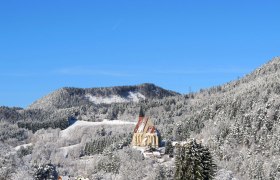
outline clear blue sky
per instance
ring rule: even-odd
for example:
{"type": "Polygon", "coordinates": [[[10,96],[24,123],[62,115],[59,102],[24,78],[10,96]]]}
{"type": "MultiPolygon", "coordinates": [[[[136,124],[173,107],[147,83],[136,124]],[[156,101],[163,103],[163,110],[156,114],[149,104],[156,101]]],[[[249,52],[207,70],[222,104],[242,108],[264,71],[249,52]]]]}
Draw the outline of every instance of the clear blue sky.
{"type": "Polygon", "coordinates": [[[137,84],[147,82],[154,83],[162,87],[183,93],[187,93],[190,86],[193,91],[227,82],[252,71],[272,58],[279,55],[280,39],[280,1],[240,0],[233,1],[215,0],[208,1],[168,0],[87,0],[48,0],[44,1],[32,0],[25,1],[19,0],[0,1],[0,105],[25,107],[37,99],[57,89],[65,86],[78,87],[93,87],[137,84]]]}

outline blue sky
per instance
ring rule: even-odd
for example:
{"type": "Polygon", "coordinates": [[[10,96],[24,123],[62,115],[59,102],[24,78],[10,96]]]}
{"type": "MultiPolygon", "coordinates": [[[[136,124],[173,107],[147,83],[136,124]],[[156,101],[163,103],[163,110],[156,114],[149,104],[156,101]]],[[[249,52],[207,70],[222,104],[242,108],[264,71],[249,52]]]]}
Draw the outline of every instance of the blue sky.
{"type": "Polygon", "coordinates": [[[111,0],[104,1],[98,0],[65,0],[31,1],[10,0],[0,2],[0,105],[25,107],[37,99],[57,89],[65,86],[78,87],[93,87],[138,84],[148,82],[182,93],[187,93],[190,88],[194,91],[224,83],[242,76],[260,66],[275,56],[279,56],[280,38],[279,9],[280,1],[243,1],[239,0],[233,1],[200,1],[134,0],[111,0]]]}

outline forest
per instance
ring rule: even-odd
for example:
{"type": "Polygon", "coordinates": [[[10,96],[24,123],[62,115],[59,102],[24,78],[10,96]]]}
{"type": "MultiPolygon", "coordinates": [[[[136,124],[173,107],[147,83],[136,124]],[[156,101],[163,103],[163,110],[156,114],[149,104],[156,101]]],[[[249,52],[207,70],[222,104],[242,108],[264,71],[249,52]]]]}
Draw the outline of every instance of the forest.
{"type": "MultiPolygon", "coordinates": [[[[89,89],[69,88],[62,88],[36,101],[26,109],[14,107],[0,107],[0,179],[32,179],[40,176],[45,168],[49,174],[76,177],[81,175],[90,179],[174,179],[174,177],[187,176],[178,170],[178,164],[183,164],[184,158],[178,158],[178,153],[196,147],[203,152],[209,151],[216,170],[206,176],[215,179],[280,179],[280,116],[279,112],[280,102],[280,58],[276,57],[261,67],[246,76],[222,85],[187,94],[180,94],[160,88],[151,84],[143,84],[136,87],[98,88],[89,89]],[[72,126],[69,120],[95,122],[99,122],[105,119],[136,122],[140,107],[144,108],[147,116],[151,118],[165,142],[184,141],[195,139],[198,144],[194,143],[190,146],[178,148],[173,161],[169,158],[163,158],[161,162],[153,159],[144,158],[141,152],[129,147],[134,125],[114,125],[84,126],[70,133],[66,133],[72,126]],[[96,104],[86,98],[86,94],[107,97],[113,95],[124,97],[131,91],[143,94],[146,98],[138,102],[131,102],[104,104],[96,104]]],[[[167,150],[167,154],[174,153],[167,150]]]]}

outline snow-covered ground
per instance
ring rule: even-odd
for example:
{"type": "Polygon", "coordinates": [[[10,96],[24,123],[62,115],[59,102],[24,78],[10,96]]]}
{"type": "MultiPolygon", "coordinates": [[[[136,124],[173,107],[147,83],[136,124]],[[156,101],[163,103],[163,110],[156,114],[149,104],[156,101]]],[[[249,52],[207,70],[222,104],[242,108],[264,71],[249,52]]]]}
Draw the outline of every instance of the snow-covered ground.
{"type": "Polygon", "coordinates": [[[116,128],[115,126],[121,126],[117,128],[123,129],[125,125],[126,126],[125,128],[133,128],[136,124],[136,122],[132,122],[117,120],[106,120],[106,119],[100,122],[79,121],[77,121],[66,129],[60,131],[58,136],[57,139],[57,144],[62,144],[59,148],[60,152],[63,157],[67,157],[68,154],[69,156],[69,152],[72,156],[76,156],[72,154],[81,151],[78,149],[83,149],[85,144],[81,143],[81,139],[83,139],[83,136],[87,134],[91,134],[93,129],[99,126],[111,126],[111,128],[116,128]]]}
{"type": "Polygon", "coordinates": [[[182,146],[188,143],[190,141],[172,141],[172,146],[176,146],[177,144],[182,146]]]}
{"type": "Polygon", "coordinates": [[[17,152],[22,146],[22,148],[26,148],[33,145],[32,143],[28,143],[30,144],[25,144],[14,147],[16,148],[14,148],[17,152]]]}
{"type": "Polygon", "coordinates": [[[139,102],[141,98],[142,99],[145,99],[146,97],[142,94],[138,92],[129,92],[129,94],[128,99],[129,99],[134,102],[139,102]]]}
{"type": "Polygon", "coordinates": [[[215,180],[237,180],[239,179],[235,178],[233,172],[225,169],[220,169],[216,174],[215,180]]]}
{"type": "Polygon", "coordinates": [[[79,148],[80,144],[74,144],[76,145],[64,146],[66,147],[62,147],[59,149],[63,151],[64,158],[65,157],[66,157],[69,151],[75,148],[79,148]]]}
{"type": "Polygon", "coordinates": [[[107,97],[99,96],[94,96],[90,94],[86,94],[85,97],[89,99],[92,102],[96,104],[107,104],[116,103],[133,102],[138,102],[142,99],[145,99],[145,96],[142,94],[138,92],[134,92],[130,91],[128,96],[126,97],[124,97],[116,95],[112,95],[107,97]]]}
{"type": "Polygon", "coordinates": [[[95,122],[81,121],[77,121],[72,125],[66,129],[61,131],[60,133],[61,137],[66,137],[75,132],[75,129],[86,127],[94,126],[105,125],[136,125],[136,122],[132,122],[117,120],[104,120],[100,122],[95,122]]]}

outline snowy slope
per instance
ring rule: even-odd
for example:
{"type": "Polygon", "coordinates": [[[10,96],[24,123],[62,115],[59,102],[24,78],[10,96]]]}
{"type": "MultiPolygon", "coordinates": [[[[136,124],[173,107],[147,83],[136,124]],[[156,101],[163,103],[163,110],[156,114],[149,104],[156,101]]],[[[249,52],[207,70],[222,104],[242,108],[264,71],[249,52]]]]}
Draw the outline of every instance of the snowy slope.
{"type": "Polygon", "coordinates": [[[66,129],[61,131],[60,133],[61,137],[66,137],[72,135],[70,134],[75,134],[75,131],[80,129],[83,128],[87,129],[91,127],[91,126],[108,125],[136,125],[136,122],[130,122],[118,120],[104,120],[100,122],[94,122],[82,121],[78,121],[76,122],[72,125],[66,129]]]}
{"type": "Polygon", "coordinates": [[[26,148],[33,145],[32,143],[27,143],[29,144],[25,144],[17,146],[14,148],[16,151],[20,150],[20,148],[26,148]]]}
{"type": "Polygon", "coordinates": [[[89,100],[95,104],[106,104],[117,103],[134,102],[139,102],[141,99],[144,100],[146,99],[144,95],[138,92],[134,92],[130,91],[127,97],[118,95],[111,95],[107,97],[99,96],[94,96],[90,94],[86,94],[85,97],[89,99],[89,100]]]}
{"type": "Polygon", "coordinates": [[[73,156],[78,156],[77,154],[75,155],[76,152],[80,152],[84,147],[84,142],[81,142],[84,136],[87,137],[86,139],[91,136],[86,134],[92,134],[94,129],[99,128],[101,128],[97,126],[106,126],[106,128],[111,127],[116,128],[115,126],[119,126],[118,128],[123,129],[127,128],[132,129],[136,124],[136,122],[130,122],[118,120],[104,120],[100,122],[76,121],[73,125],[72,125],[66,129],[59,132],[59,136],[57,139],[57,143],[62,145],[59,149],[59,153],[65,157],[67,157],[70,153],[72,157],[73,156]]]}

